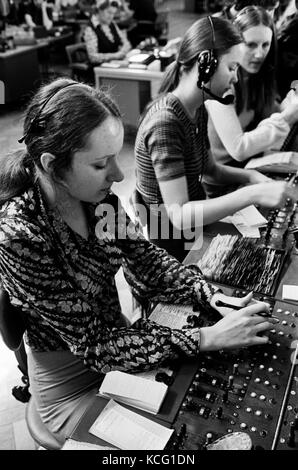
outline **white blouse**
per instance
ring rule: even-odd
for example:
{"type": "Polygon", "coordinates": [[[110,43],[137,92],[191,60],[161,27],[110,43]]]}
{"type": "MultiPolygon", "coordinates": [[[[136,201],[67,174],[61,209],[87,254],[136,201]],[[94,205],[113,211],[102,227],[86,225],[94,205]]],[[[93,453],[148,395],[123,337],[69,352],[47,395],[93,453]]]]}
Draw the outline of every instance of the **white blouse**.
{"type": "Polygon", "coordinates": [[[254,110],[244,110],[238,117],[234,104],[228,105],[224,105],[215,100],[207,100],[205,104],[208,114],[208,133],[211,149],[215,159],[220,163],[225,164],[231,163],[234,159],[241,162],[261,152],[280,149],[290,130],[289,125],[280,113],[274,113],[268,118],[261,121],[256,128],[248,132],[244,131],[254,118],[254,110]]]}

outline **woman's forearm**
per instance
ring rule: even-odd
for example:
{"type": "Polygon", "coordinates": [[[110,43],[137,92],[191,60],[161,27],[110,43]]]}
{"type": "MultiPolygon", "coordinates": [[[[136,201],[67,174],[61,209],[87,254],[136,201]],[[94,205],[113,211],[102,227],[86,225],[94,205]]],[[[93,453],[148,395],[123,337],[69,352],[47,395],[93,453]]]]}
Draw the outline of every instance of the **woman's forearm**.
{"type": "Polygon", "coordinates": [[[257,204],[263,207],[274,208],[283,206],[287,200],[298,201],[298,189],[282,181],[269,181],[271,180],[257,184],[252,184],[244,187],[220,197],[206,200],[189,202],[179,205],[172,206],[168,205],[167,210],[169,216],[176,227],[180,229],[197,226],[199,221],[202,226],[219,220],[239,210],[252,204],[257,204]]]}
{"type": "Polygon", "coordinates": [[[254,191],[252,186],[246,186],[226,195],[216,198],[198,201],[190,201],[180,206],[176,205],[174,207],[168,208],[168,214],[174,226],[180,229],[185,229],[196,226],[204,226],[219,220],[247,206],[256,203],[254,191]]]}
{"type": "MultiPolygon", "coordinates": [[[[251,182],[251,175],[249,171],[240,168],[236,168],[226,165],[216,164],[212,173],[212,181],[218,182],[220,184],[228,184],[230,185],[235,183],[238,184],[247,184],[251,182]]],[[[206,181],[208,181],[208,174],[206,177],[206,181]]]]}

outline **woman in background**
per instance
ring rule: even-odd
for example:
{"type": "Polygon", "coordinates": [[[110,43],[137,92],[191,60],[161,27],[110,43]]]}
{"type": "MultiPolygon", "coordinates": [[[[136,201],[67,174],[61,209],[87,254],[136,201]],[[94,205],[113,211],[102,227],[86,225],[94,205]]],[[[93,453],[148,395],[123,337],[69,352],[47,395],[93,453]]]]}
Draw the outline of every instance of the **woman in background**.
{"type": "Polygon", "coordinates": [[[90,62],[95,65],[113,60],[119,60],[124,59],[131,46],[127,39],[125,31],[119,29],[114,21],[114,17],[117,10],[117,3],[109,0],[97,0],[94,14],[91,15],[90,23],[86,28],[84,32],[84,40],[86,44],[87,51],[90,62]]]}
{"type": "MultiPolygon", "coordinates": [[[[235,103],[225,106],[214,100],[208,100],[205,104],[209,114],[208,129],[211,150],[216,161],[225,165],[244,167],[247,159],[265,151],[280,149],[292,126],[298,119],[298,109],[293,90],[288,96],[288,104],[283,103],[279,106],[277,100],[276,82],[275,78],[276,66],[276,41],[273,20],[267,11],[260,7],[250,6],[243,9],[234,19],[234,24],[244,37],[244,52],[239,58],[238,82],[233,85],[232,89],[235,96],[235,103]]],[[[206,187],[209,195],[218,195],[227,190],[215,183],[211,175],[207,180],[206,187]]]]}
{"type": "Polygon", "coordinates": [[[51,18],[54,5],[44,0],[26,0],[19,4],[19,13],[20,21],[25,23],[31,28],[38,26],[42,26],[48,30],[50,30],[53,26],[53,22],[51,18]]]}
{"type": "Polygon", "coordinates": [[[177,59],[170,66],[161,86],[160,95],[156,101],[152,103],[142,120],[138,130],[135,146],[136,170],[136,202],[141,202],[148,209],[147,220],[150,240],[165,249],[179,260],[183,260],[187,253],[186,247],[196,235],[192,230],[214,222],[251,204],[273,207],[280,205],[290,190],[282,183],[273,182],[260,173],[221,165],[215,162],[210,152],[207,131],[207,118],[204,104],[208,91],[220,98],[237,80],[237,68],[242,49],[242,39],[238,31],[229,21],[219,18],[206,17],[199,20],[190,27],[182,40],[177,59]],[[247,185],[234,192],[216,199],[207,200],[202,184],[202,178],[212,176],[219,184],[247,185]],[[168,227],[167,217],[171,220],[170,233],[162,232],[163,220],[168,227]],[[160,207],[165,210],[161,214],[160,207]]]}

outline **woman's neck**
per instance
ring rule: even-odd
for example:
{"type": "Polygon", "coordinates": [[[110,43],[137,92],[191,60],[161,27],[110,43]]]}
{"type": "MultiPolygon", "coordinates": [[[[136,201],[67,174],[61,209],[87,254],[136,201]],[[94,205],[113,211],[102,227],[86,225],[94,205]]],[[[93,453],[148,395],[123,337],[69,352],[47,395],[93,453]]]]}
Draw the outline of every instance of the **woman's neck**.
{"type": "Polygon", "coordinates": [[[54,185],[43,176],[38,176],[38,182],[40,187],[43,195],[47,204],[50,209],[57,210],[62,218],[69,218],[69,214],[76,214],[82,211],[82,205],[80,201],[76,199],[71,197],[66,189],[61,185],[54,185]]]}
{"type": "Polygon", "coordinates": [[[70,196],[66,189],[61,186],[57,186],[53,187],[49,181],[42,177],[38,179],[40,187],[48,207],[54,210],[59,216],[71,229],[82,237],[87,240],[89,235],[89,229],[87,217],[82,202],[70,196]]]}
{"type": "Polygon", "coordinates": [[[184,107],[187,113],[191,119],[195,119],[198,110],[203,103],[203,99],[202,92],[198,89],[192,89],[192,87],[182,81],[181,81],[172,93],[178,98],[184,107]]]}

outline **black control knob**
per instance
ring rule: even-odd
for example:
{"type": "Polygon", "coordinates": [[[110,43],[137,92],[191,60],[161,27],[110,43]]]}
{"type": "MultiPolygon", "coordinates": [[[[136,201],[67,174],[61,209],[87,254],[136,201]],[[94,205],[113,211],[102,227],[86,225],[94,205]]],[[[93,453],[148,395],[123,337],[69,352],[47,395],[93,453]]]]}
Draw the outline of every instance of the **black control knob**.
{"type": "Polygon", "coordinates": [[[237,375],[239,370],[239,365],[240,364],[236,363],[233,365],[233,375],[237,375]]]}
{"type": "Polygon", "coordinates": [[[287,442],[288,447],[294,448],[295,446],[295,423],[293,422],[291,422],[290,426],[290,430],[287,442]]]}
{"type": "Polygon", "coordinates": [[[205,446],[211,444],[213,436],[212,433],[207,433],[206,436],[205,446]]]}
{"type": "Polygon", "coordinates": [[[223,414],[223,408],[220,406],[219,406],[216,411],[216,416],[218,419],[222,419],[221,418],[223,414]]]}
{"type": "Polygon", "coordinates": [[[186,397],[186,398],[182,405],[182,410],[194,410],[195,408],[195,403],[192,399],[191,397],[186,397]]]}
{"type": "Polygon", "coordinates": [[[225,390],[222,397],[222,401],[223,403],[227,403],[228,401],[229,393],[228,395],[228,390],[225,390]]]}
{"type": "Polygon", "coordinates": [[[231,389],[233,388],[234,377],[232,374],[230,377],[229,375],[228,382],[228,388],[231,389]]]}
{"type": "Polygon", "coordinates": [[[173,442],[171,448],[171,450],[179,450],[179,442],[180,441],[176,440],[174,441],[173,442]]]}
{"type": "Polygon", "coordinates": [[[184,423],[182,423],[179,430],[177,434],[177,438],[182,439],[186,436],[186,424],[184,423]]]}

